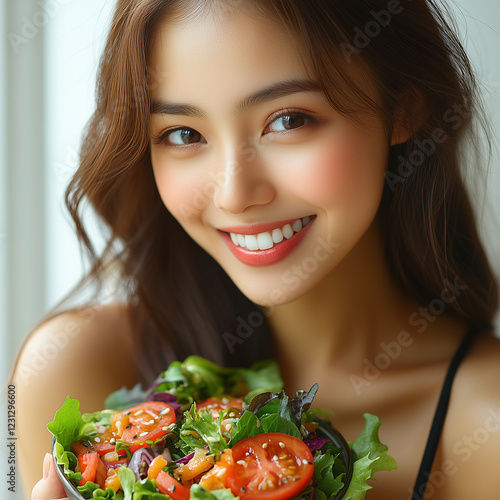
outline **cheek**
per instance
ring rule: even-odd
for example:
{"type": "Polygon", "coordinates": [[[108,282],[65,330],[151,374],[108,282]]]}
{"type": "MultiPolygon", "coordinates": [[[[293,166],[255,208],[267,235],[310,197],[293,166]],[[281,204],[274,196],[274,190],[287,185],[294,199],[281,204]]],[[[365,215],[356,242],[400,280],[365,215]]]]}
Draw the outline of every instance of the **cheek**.
{"type": "Polygon", "coordinates": [[[169,211],[181,224],[190,222],[207,206],[209,199],[208,184],[200,181],[200,177],[193,174],[187,170],[172,168],[172,166],[166,167],[154,162],[154,158],[152,158],[154,167],[153,170],[156,184],[161,198],[164,204],[169,211]]]}
{"type": "Polygon", "coordinates": [[[316,149],[313,153],[298,159],[302,165],[307,165],[306,169],[301,168],[302,172],[307,171],[307,175],[302,175],[300,181],[301,191],[307,194],[319,204],[327,206],[333,202],[338,202],[359,200],[360,195],[366,196],[370,192],[376,191],[383,182],[383,173],[385,169],[386,156],[377,144],[356,141],[344,141],[340,144],[316,149]]]}

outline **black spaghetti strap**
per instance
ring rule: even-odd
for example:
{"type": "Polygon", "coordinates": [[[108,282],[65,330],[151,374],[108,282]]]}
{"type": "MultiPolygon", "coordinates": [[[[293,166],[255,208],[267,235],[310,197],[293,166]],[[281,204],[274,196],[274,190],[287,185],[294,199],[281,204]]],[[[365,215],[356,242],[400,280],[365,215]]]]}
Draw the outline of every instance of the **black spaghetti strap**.
{"type": "Polygon", "coordinates": [[[411,500],[423,500],[427,483],[434,461],[448,407],[453,380],[457,370],[461,362],[467,353],[478,331],[476,327],[468,330],[457,350],[450,364],[443,386],[434,417],[421,464],[420,469],[418,473],[411,500]]]}

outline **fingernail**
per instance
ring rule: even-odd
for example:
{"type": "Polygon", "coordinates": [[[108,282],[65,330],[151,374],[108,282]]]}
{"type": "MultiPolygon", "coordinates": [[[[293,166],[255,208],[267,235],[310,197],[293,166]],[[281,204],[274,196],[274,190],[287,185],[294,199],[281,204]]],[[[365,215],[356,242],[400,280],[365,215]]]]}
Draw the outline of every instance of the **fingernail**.
{"type": "Polygon", "coordinates": [[[43,479],[47,479],[50,471],[50,466],[52,457],[51,454],[47,453],[46,453],[44,457],[43,464],[43,479]]]}

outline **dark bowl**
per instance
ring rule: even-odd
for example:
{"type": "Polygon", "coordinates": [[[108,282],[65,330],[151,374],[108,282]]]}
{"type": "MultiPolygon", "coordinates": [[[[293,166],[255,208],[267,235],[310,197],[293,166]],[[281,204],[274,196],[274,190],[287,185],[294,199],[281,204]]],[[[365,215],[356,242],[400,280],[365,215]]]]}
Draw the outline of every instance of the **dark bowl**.
{"type": "MultiPolygon", "coordinates": [[[[341,500],[348,487],[352,477],[353,467],[352,456],[350,448],[343,436],[334,427],[319,420],[318,432],[326,438],[332,441],[336,447],[341,448],[340,456],[346,470],[346,476],[344,480],[344,487],[333,500],[341,500]]],[[[65,476],[63,466],[59,465],[55,457],[55,450],[56,438],[53,436],[52,443],[52,451],[54,459],[56,471],[63,485],[65,492],[70,500],[86,500],[79,492],[76,486],[65,476]]]]}
{"type": "Polygon", "coordinates": [[[347,442],[340,432],[332,426],[318,419],[319,426],[318,427],[319,434],[321,434],[326,438],[333,442],[335,446],[341,449],[340,456],[346,470],[346,475],[344,479],[344,486],[334,498],[333,500],[341,500],[348,488],[352,478],[353,470],[353,462],[351,450],[347,442]]]}

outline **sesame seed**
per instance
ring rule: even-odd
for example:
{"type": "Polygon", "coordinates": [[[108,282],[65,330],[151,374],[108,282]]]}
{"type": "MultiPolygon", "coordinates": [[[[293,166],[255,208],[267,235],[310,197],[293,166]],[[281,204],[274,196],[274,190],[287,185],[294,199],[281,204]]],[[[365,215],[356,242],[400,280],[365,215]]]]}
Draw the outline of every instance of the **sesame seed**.
{"type": "Polygon", "coordinates": [[[163,427],[162,428],[163,431],[167,431],[169,427],[167,426],[163,427]]]}
{"type": "Polygon", "coordinates": [[[167,407],[165,408],[160,411],[160,415],[164,415],[169,413],[170,411],[170,407],[167,407]]]}
{"type": "Polygon", "coordinates": [[[285,446],[286,445],[282,442],[279,442],[279,446],[283,449],[285,446]]]}
{"type": "Polygon", "coordinates": [[[233,426],[229,423],[225,425],[225,429],[226,431],[230,431],[232,427],[233,426]]]}
{"type": "Polygon", "coordinates": [[[139,416],[145,412],[143,411],[145,410],[141,409],[137,411],[132,415],[136,416],[139,416]]]}
{"type": "Polygon", "coordinates": [[[276,455],[275,454],[272,458],[273,461],[277,461],[278,460],[278,456],[276,455]]]}
{"type": "Polygon", "coordinates": [[[247,467],[248,465],[248,463],[247,462],[243,460],[238,460],[240,461],[235,462],[242,466],[247,467]]]}
{"type": "Polygon", "coordinates": [[[218,441],[217,439],[211,436],[210,436],[205,439],[209,442],[214,443],[218,441]]]}
{"type": "Polygon", "coordinates": [[[149,425],[153,425],[155,421],[153,420],[155,419],[153,419],[149,421],[148,424],[149,425]]]}
{"type": "Polygon", "coordinates": [[[141,433],[140,432],[139,437],[142,437],[148,434],[148,433],[149,432],[145,431],[141,433]]]}
{"type": "Polygon", "coordinates": [[[116,442],[115,438],[111,438],[109,442],[111,443],[109,444],[115,444],[116,442]]]}
{"type": "Polygon", "coordinates": [[[100,442],[100,438],[99,437],[95,437],[94,440],[97,444],[98,443],[100,442]]]}
{"type": "Polygon", "coordinates": [[[266,449],[268,445],[268,443],[263,443],[262,446],[263,449],[266,449]]]}

